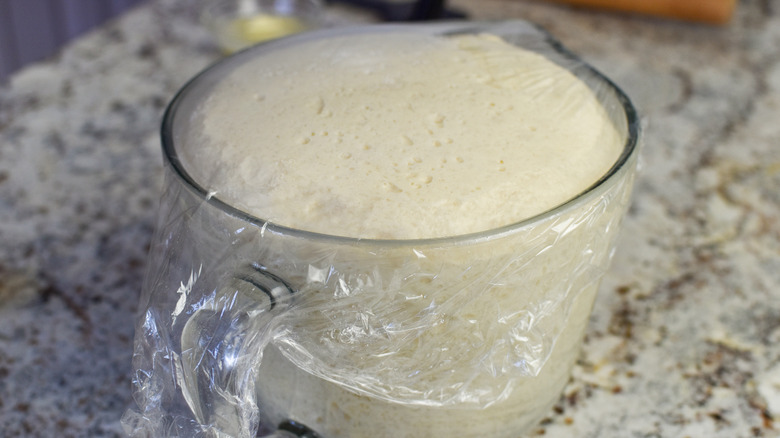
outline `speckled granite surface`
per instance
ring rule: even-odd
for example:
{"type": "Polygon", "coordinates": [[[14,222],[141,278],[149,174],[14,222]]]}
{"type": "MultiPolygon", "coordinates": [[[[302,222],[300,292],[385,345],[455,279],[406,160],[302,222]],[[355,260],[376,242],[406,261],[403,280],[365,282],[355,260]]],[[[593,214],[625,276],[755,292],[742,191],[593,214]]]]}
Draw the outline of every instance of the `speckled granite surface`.
{"type": "MultiPolygon", "coordinates": [[[[725,437],[780,436],[780,136],[780,2],[743,0],[731,25],[717,28],[621,15],[601,14],[518,0],[451,1],[477,19],[525,18],[538,23],[625,88],[641,109],[647,124],[641,176],[610,275],[605,278],[575,375],[558,405],[531,435],[554,437],[725,437]]],[[[164,0],[139,8],[70,45],[56,58],[21,71],[0,88],[0,436],[122,437],[119,418],[131,404],[130,366],[134,318],[161,180],[158,128],[163,107],[182,83],[218,56],[209,36],[196,24],[184,0],[164,0]]]]}

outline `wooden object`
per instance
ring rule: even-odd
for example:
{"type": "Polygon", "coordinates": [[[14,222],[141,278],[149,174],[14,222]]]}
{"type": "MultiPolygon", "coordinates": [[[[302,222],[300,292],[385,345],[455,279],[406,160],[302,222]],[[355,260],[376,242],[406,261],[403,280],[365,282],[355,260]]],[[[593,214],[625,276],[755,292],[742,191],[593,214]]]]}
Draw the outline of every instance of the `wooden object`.
{"type": "Polygon", "coordinates": [[[716,24],[725,24],[730,20],[736,5],[736,0],[549,0],[551,1],[579,6],[639,13],[684,20],[716,24]]]}

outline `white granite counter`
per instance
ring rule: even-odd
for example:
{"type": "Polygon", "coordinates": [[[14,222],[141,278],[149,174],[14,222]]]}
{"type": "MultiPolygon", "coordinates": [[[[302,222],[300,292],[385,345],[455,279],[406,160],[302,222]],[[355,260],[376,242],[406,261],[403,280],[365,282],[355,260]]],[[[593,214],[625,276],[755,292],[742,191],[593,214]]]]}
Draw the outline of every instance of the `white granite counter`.
{"type": "MultiPolygon", "coordinates": [[[[562,399],[530,436],[563,437],[780,437],[780,341],[780,47],[780,3],[769,0],[743,0],[731,25],[712,27],[614,14],[603,14],[520,0],[452,0],[475,19],[523,18],[539,23],[575,52],[617,81],[634,99],[647,123],[641,173],[612,269],[602,285],[580,360],[562,399]]],[[[190,77],[219,56],[208,35],[195,22],[185,0],[161,0],[135,10],[68,46],[54,59],[25,68],[0,87],[0,436],[61,437],[122,437],[119,419],[131,403],[131,360],[134,317],[161,184],[161,155],[158,136],[161,113],[174,92],[190,77]]]]}

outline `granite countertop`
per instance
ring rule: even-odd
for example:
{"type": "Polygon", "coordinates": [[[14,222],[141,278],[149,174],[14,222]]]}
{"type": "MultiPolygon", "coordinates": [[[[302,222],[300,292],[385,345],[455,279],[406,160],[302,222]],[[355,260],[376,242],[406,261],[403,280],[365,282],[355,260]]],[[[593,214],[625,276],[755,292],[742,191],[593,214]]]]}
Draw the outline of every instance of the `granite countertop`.
{"type": "MultiPolygon", "coordinates": [[[[638,105],[646,126],[640,176],[611,271],[605,278],[573,377],[556,407],[530,436],[563,437],[779,437],[780,433],[780,358],[780,110],[780,4],[767,0],[740,1],[736,16],[728,26],[715,27],[618,14],[596,13],[546,3],[515,0],[457,0],[450,2],[476,19],[524,18],[536,22],[623,87],[638,105]]],[[[19,71],[0,90],[0,436],[122,437],[120,417],[131,405],[131,361],[134,318],[161,185],[161,156],[157,130],[163,109],[176,90],[191,76],[220,56],[208,34],[197,24],[187,0],[159,0],[136,9],[67,46],[57,57],[19,71]]]]}

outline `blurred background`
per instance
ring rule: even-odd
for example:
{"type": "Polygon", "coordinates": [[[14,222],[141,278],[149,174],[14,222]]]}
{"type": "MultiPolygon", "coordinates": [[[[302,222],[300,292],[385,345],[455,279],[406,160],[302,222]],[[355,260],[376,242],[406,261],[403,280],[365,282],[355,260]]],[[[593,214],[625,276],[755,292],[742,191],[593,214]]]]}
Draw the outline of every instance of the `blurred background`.
{"type": "Polygon", "coordinates": [[[0,0],[0,81],[4,80],[8,75],[27,64],[54,54],[61,45],[101,23],[125,11],[144,0],[0,0]]]}
{"type": "MultiPolygon", "coordinates": [[[[27,64],[54,55],[61,46],[73,38],[145,1],[141,0],[0,0],[0,82],[4,81],[10,74],[27,64]]],[[[737,0],[542,0],[564,3],[577,7],[637,13],[715,24],[724,24],[729,20],[737,0]]],[[[372,12],[379,21],[414,21],[434,19],[467,18],[456,9],[449,8],[451,2],[443,0],[306,0],[310,2],[353,7],[372,12]]],[[[228,4],[238,5],[252,0],[192,0],[188,3],[191,8],[223,7],[228,4]]],[[[284,8],[297,1],[291,0],[256,0],[284,8]]],[[[509,2],[517,2],[522,0],[505,0],[509,2]]]]}

